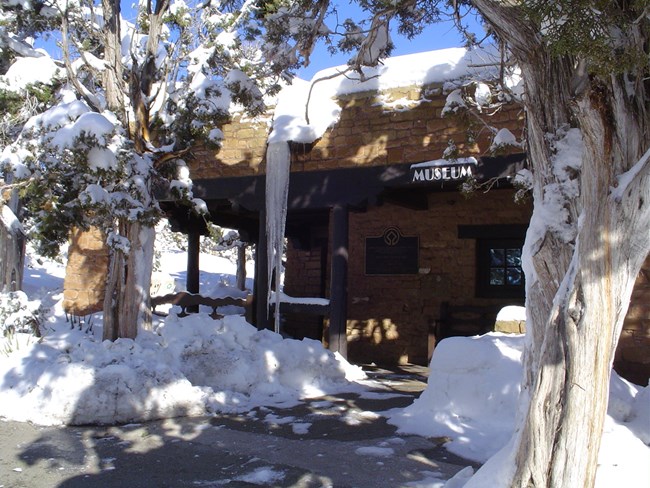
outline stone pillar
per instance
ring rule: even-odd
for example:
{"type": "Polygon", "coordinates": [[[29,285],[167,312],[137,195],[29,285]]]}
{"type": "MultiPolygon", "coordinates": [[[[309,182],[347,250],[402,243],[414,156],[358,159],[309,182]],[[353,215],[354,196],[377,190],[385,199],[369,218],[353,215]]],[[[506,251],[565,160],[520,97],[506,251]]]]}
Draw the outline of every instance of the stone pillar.
{"type": "Polygon", "coordinates": [[[105,293],[109,259],[109,251],[105,242],[105,237],[99,229],[91,228],[86,231],[76,228],[71,231],[71,241],[68,251],[68,259],[64,284],[64,294],[63,307],[66,312],[72,315],[83,316],[102,311],[105,293]]]}

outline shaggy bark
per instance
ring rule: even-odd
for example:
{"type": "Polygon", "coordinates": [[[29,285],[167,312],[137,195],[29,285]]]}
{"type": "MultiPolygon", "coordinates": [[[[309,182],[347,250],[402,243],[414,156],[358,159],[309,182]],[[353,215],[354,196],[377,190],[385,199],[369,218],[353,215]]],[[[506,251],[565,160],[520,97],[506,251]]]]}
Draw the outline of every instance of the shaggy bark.
{"type": "Polygon", "coordinates": [[[475,4],[504,41],[508,43],[522,71],[526,92],[528,156],[533,176],[534,211],[530,229],[545,225],[543,212],[545,192],[560,192],[565,211],[564,233],[555,232],[548,226],[539,234],[529,231],[524,251],[533,265],[526,268],[528,331],[522,401],[529,403],[516,433],[516,467],[510,487],[588,487],[594,484],[601,436],[607,407],[611,366],[635,279],[650,249],[648,230],[650,226],[650,162],[643,163],[643,155],[650,145],[648,121],[648,100],[642,72],[604,77],[587,77],[578,69],[580,61],[568,56],[553,56],[538,34],[538,30],[512,2],[476,0],[475,4]],[[552,136],[566,125],[581,128],[584,147],[581,169],[568,178],[578,183],[577,192],[563,191],[568,181],[554,172],[552,136]],[[619,177],[640,161],[630,184],[618,191],[619,177]]]}
{"type": "Polygon", "coordinates": [[[0,197],[0,291],[16,291],[22,288],[22,283],[24,263],[25,239],[22,227],[14,215],[14,209],[9,205],[5,205],[0,197]],[[5,219],[3,215],[7,215],[10,218],[5,219]]]}
{"type": "Polygon", "coordinates": [[[119,1],[106,0],[102,0],[102,6],[105,19],[105,23],[103,32],[104,40],[104,55],[106,68],[103,74],[106,93],[106,98],[108,106],[118,117],[122,121],[126,121],[126,115],[124,109],[124,86],[123,81],[124,75],[124,71],[122,63],[120,21],[121,6],[119,1]]]}
{"type": "Polygon", "coordinates": [[[104,305],[103,340],[114,340],[118,338],[135,338],[139,328],[149,328],[151,322],[150,291],[155,233],[154,228],[135,222],[120,222],[120,229],[130,243],[130,249],[128,253],[116,249],[112,250],[106,294],[104,305]]]}

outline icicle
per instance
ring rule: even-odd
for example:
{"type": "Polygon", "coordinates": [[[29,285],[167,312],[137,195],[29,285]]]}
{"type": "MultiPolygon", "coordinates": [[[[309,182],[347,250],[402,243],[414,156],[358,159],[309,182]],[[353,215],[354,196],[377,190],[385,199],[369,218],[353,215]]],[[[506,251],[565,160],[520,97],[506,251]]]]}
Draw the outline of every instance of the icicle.
{"type": "Polygon", "coordinates": [[[287,211],[290,165],[290,152],[289,145],[286,141],[269,142],[266,155],[266,224],[268,256],[268,285],[267,308],[271,303],[271,285],[274,269],[276,274],[275,285],[275,332],[280,333],[280,315],[279,311],[280,301],[280,294],[281,264],[283,252],[283,244],[287,211]]]}

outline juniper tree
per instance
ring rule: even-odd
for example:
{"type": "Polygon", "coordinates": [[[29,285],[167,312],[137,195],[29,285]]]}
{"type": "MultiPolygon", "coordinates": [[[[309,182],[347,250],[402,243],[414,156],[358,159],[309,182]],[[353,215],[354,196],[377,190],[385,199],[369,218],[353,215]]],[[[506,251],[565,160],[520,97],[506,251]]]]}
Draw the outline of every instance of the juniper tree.
{"type": "Polygon", "coordinates": [[[650,7],[646,1],[542,1],[516,2],[474,0],[476,6],[504,43],[523,73],[527,119],[527,151],[531,171],[534,211],[526,243],[526,300],[528,324],[523,404],[526,409],[515,438],[516,466],[510,486],[560,487],[593,486],[608,396],[609,375],[635,279],[650,249],[650,121],[649,64],[650,7]],[[563,156],[561,145],[569,133],[579,134],[582,147],[581,165],[573,167],[563,156]],[[545,217],[551,209],[554,221],[545,217]]]}
{"type": "MultiPolygon", "coordinates": [[[[106,233],[111,255],[104,311],[104,337],[110,339],[135,336],[139,326],[148,324],[147,304],[153,248],[153,226],[161,216],[154,190],[177,192],[178,197],[192,203],[191,187],[183,157],[197,141],[218,145],[222,135],[218,127],[235,105],[253,115],[265,111],[264,97],[277,91],[285,70],[298,65],[302,59],[300,38],[319,36],[319,22],[310,22],[309,15],[318,16],[305,1],[301,5],[300,28],[287,33],[276,30],[284,25],[283,18],[299,19],[292,2],[223,1],[190,5],[180,1],[141,2],[126,20],[119,1],[32,2],[2,1],[1,56],[7,67],[2,88],[11,97],[22,97],[35,83],[16,84],[19,63],[31,64],[30,74],[41,72],[43,66],[56,67],[51,80],[38,79],[38,86],[52,86],[53,99],[25,124],[15,142],[3,150],[2,164],[20,186],[24,202],[32,218],[31,235],[39,240],[42,252],[53,253],[67,238],[70,227],[96,225],[106,233]],[[34,49],[32,37],[55,38],[61,56],[56,60],[45,51],[34,49]]],[[[196,210],[201,211],[202,203],[194,200],[196,210]]]]}

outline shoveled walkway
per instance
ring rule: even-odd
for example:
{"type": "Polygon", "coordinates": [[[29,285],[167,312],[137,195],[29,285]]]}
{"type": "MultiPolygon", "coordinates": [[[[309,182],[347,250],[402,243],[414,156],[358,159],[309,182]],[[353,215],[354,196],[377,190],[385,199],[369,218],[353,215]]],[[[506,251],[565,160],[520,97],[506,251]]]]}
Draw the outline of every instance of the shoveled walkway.
{"type": "Polygon", "coordinates": [[[449,478],[471,462],[454,457],[441,447],[441,439],[397,435],[395,427],[387,424],[380,412],[409,405],[422,390],[426,380],[426,368],[410,366],[397,371],[369,368],[368,376],[381,382],[384,389],[358,395],[349,393],[312,399],[292,408],[259,408],[246,415],[222,415],[209,418],[177,419],[114,427],[83,427],[45,428],[12,422],[0,422],[0,488],[104,487],[111,488],[208,487],[248,487],[255,486],[392,488],[406,486],[433,486],[431,480],[449,478]]]}

